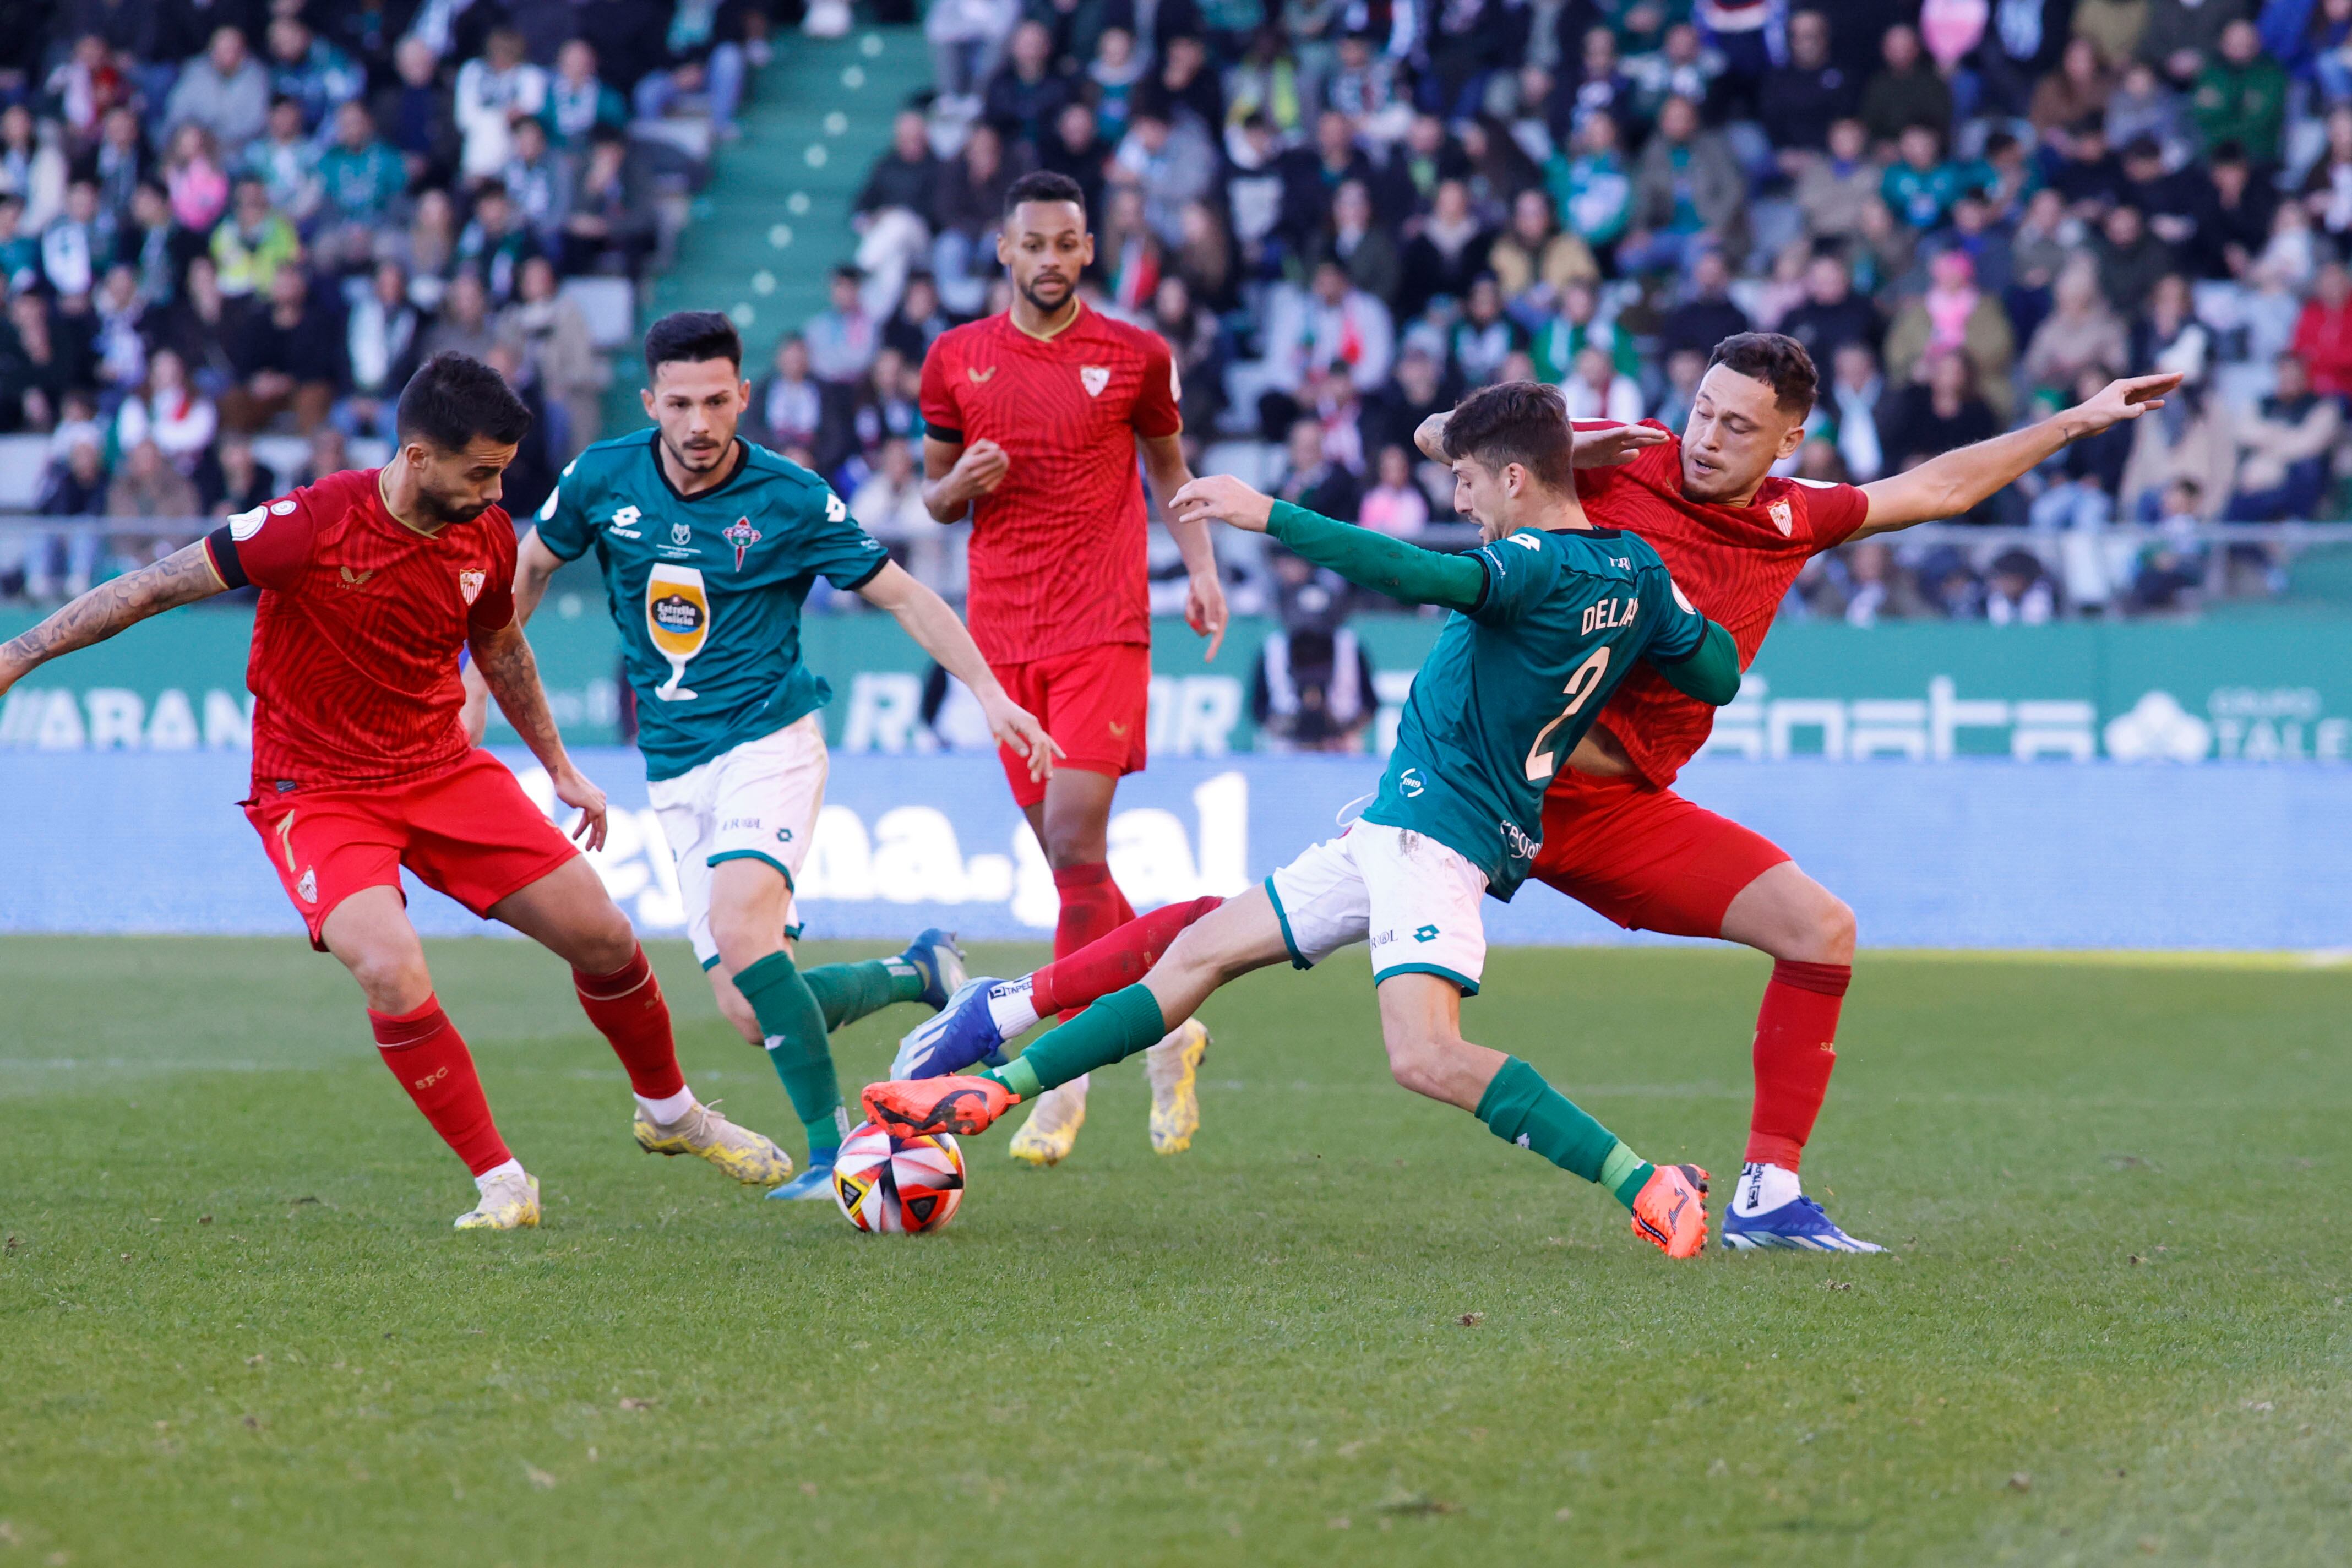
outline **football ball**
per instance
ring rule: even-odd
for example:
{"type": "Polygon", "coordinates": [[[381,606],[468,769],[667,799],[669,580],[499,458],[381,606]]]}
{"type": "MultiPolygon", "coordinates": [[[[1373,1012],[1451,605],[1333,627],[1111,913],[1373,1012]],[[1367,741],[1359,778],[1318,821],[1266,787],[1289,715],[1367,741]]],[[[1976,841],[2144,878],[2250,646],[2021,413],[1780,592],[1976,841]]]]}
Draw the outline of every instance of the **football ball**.
{"type": "Polygon", "coordinates": [[[942,1132],[899,1138],[868,1121],[855,1128],[841,1147],[834,1171],[834,1193],[844,1215],[859,1230],[871,1233],[901,1234],[940,1230],[949,1224],[960,1205],[966,1181],[965,1162],[954,1137],[942,1132]]]}

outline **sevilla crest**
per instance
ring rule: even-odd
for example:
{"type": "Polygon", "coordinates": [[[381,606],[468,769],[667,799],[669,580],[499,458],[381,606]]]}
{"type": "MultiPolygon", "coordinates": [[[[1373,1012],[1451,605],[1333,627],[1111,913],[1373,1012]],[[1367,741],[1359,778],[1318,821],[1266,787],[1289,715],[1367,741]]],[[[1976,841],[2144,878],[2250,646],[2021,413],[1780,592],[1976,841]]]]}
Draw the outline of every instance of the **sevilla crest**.
{"type": "Polygon", "coordinates": [[[1082,365],[1078,373],[1082,384],[1090,396],[1098,396],[1108,384],[1111,373],[1108,367],[1097,365],[1082,365]]]}
{"type": "Polygon", "coordinates": [[[1768,507],[1768,515],[1775,527],[1785,537],[1793,537],[1793,510],[1790,501],[1785,498],[1772,501],[1768,507]]]}
{"type": "Polygon", "coordinates": [[[457,584],[463,602],[469,606],[475,603],[487,582],[487,573],[482,570],[462,570],[457,573],[457,584]]]}

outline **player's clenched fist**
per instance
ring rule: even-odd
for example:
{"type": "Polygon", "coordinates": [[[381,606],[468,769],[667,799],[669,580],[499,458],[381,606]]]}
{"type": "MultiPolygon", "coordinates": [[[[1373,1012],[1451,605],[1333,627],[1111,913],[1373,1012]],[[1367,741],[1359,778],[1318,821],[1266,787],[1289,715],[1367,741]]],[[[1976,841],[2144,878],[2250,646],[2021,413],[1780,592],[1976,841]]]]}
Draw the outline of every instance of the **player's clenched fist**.
{"type": "Polygon", "coordinates": [[[1182,487],[1172,499],[1172,509],[1179,521],[1220,521],[1249,531],[1265,532],[1268,525],[1272,500],[1233,476],[1217,475],[1196,478],[1182,487]]]}
{"type": "Polygon", "coordinates": [[[979,439],[968,445],[951,469],[950,477],[953,486],[966,500],[994,491],[1009,470],[1009,456],[1000,445],[992,440],[979,439]]]}

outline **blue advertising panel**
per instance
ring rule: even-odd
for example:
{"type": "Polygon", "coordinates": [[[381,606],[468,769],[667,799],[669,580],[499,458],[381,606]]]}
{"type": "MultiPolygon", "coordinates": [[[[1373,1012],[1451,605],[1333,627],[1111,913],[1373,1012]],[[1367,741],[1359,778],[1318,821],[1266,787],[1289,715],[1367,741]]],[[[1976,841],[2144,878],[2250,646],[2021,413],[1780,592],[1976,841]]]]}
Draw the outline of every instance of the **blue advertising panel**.
{"type": "MultiPolygon", "coordinates": [[[[1683,775],[1687,795],[1769,835],[1856,909],[1865,945],[1959,948],[2342,949],[2352,943],[2352,769],[2210,763],[2199,767],[1980,761],[1842,763],[1790,758],[1775,762],[1701,761],[1683,775]]],[[[0,931],[300,932],[236,802],[246,792],[248,758],[238,751],[81,751],[0,752],[0,780],[12,816],[0,839],[0,931]]],[[[845,754],[834,758],[827,804],[801,881],[810,935],[892,939],[937,922],[977,939],[1048,938],[1056,909],[1050,874],[991,756],[845,754]]],[[[1378,777],[1373,759],[1240,754],[1160,762],[1121,785],[1109,849],[1116,876],[1137,906],[1242,890],[1319,837],[1378,777]]],[[[579,760],[612,795],[612,839],[594,861],[608,888],[647,935],[683,932],[676,878],[633,750],[584,747],[579,760]]],[[[1486,904],[1491,938],[1503,944],[1642,941],[1533,882],[1510,905],[1486,904]]],[[[414,883],[410,907],[428,935],[492,929],[414,883]]],[[[500,752],[540,802],[553,805],[545,777],[522,752],[500,752]]]]}

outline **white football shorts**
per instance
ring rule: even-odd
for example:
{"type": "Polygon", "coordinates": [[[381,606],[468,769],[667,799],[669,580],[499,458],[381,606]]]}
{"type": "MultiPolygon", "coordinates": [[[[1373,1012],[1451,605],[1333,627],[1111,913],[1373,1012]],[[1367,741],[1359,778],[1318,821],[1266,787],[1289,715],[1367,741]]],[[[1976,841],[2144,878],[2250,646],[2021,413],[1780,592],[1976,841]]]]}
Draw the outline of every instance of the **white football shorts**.
{"type": "Polygon", "coordinates": [[[1477,994],[1486,948],[1480,906],[1488,879],[1459,852],[1417,832],[1359,820],[1339,837],[1318,844],[1266,879],[1265,884],[1296,967],[1307,968],[1341,947],[1369,939],[1375,984],[1396,973],[1427,973],[1451,980],[1466,996],[1477,994]]]}
{"type": "MultiPolygon", "coordinates": [[[[824,799],[829,763],[819,716],[814,712],[761,739],[743,742],[678,776],[648,784],[648,802],[656,809],[673,855],[695,954],[706,971],[719,963],[709,921],[711,867],[732,858],[755,858],[772,866],[794,886],[810,847],[824,799]]],[[[796,899],[787,905],[786,935],[798,937],[796,899]]]]}

